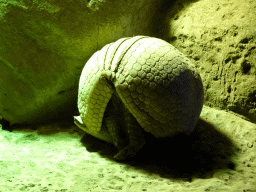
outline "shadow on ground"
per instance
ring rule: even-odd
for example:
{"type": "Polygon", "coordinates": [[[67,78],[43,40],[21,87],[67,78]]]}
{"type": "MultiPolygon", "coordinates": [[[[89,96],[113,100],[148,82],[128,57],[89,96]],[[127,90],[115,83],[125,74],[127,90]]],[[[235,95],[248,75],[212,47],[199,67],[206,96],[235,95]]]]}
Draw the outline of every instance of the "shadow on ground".
{"type": "MultiPolygon", "coordinates": [[[[196,127],[193,133],[189,136],[183,135],[184,134],[177,135],[171,138],[163,139],[157,139],[150,135],[151,134],[146,135],[147,144],[137,155],[136,157],[130,160],[119,162],[118,163],[127,164],[150,173],[156,173],[166,178],[191,178],[196,177],[203,178],[207,178],[211,177],[215,170],[222,169],[235,169],[235,164],[231,161],[231,157],[235,154],[235,146],[230,139],[216,130],[214,126],[200,119],[199,119],[196,127]]],[[[82,139],[82,142],[88,151],[93,152],[99,152],[103,157],[108,158],[114,161],[112,158],[117,152],[112,145],[104,142],[86,134],[82,139]]]]}
{"type": "MultiPolygon", "coordinates": [[[[182,135],[184,134],[177,135],[171,138],[159,139],[154,138],[150,133],[145,136],[147,143],[143,149],[139,152],[135,158],[129,160],[115,163],[130,165],[137,169],[150,173],[155,173],[167,178],[187,178],[188,180],[195,177],[202,178],[210,178],[214,174],[215,170],[222,169],[228,169],[235,170],[235,165],[231,160],[235,152],[236,147],[229,138],[216,130],[214,126],[200,119],[199,119],[194,131],[190,136],[182,135]]],[[[58,123],[45,125],[17,126],[18,127],[13,126],[9,128],[9,132],[14,130],[19,131],[33,132],[36,131],[38,135],[51,135],[60,132],[67,132],[71,133],[78,132],[82,135],[85,133],[74,125],[72,120],[58,123]]],[[[107,158],[114,161],[113,157],[117,152],[114,146],[91,136],[92,135],[85,134],[81,141],[88,152],[98,152],[103,158],[107,158]]]]}

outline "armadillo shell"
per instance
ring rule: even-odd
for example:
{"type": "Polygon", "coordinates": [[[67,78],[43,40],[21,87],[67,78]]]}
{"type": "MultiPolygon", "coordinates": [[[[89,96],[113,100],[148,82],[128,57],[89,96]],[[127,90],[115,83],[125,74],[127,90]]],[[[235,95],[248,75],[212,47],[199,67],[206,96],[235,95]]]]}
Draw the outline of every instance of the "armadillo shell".
{"type": "Polygon", "coordinates": [[[203,85],[199,74],[193,64],[186,57],[170,44],[160,39],[143,36],[138,36],[131,38],[123,38],[113,43],[107,45],[97,52],[89,59],[84,68],[81,75],[79,84],[78,107],[81,118],[87,129],[97,134],[101,131],[104,114],[107,105],[114,92],[116,92],[125,106],[136,119],[142,128],[156,137],[167,137],[180,132],[188,134],[192,132],[195,126],[202,109],[203,103],[203,85]]]}

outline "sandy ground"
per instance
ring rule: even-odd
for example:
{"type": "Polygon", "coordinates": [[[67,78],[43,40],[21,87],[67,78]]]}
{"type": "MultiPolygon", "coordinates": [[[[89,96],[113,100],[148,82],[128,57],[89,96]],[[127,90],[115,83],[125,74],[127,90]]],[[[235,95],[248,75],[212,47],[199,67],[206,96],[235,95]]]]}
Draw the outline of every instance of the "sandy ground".
{"type": "Polygon", "coordinates": [[[194,132],[188,137],[181,135],[175,136],[174,138],[157,140],[147,136],[148,143],[135,159],[124,162],[117,162],[112,159],[115,150],[112,146],[86,135],[70,122],[64,122],[45,125],[22,127],[15,127],[12,132],[1,129],[0,138],[0,192],[7,192],[25,191],[42,192],[48,191],[61,192],[102,191],[172,191],[191,191],[195,192],[210,191],[256,192],[256,125],[244,120],[236,115],[210,108],[205,106],[194,132]]]}

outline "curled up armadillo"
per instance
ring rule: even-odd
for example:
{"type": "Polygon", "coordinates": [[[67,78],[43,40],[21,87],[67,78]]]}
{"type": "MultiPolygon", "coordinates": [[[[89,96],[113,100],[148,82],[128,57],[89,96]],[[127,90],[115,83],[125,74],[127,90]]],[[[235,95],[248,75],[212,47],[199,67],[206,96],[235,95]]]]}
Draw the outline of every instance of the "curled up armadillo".
{"type": "Polygon", "coordinates": [[[170,137],[178,133],[184,133],[188,134],[192,132],[195,126],[202,109],[203,103],[203,87],[201,78],[195,67],[186,57],[170,44],[157,38],[142,36],[137,36],[130,38],[123,38],[113,43],[104,46],[101,50],[96,52],[88,61],[85,66],[80,77],[78,99],[78,107],[80,115],[75,117],[75,124],[86,132],[98,138],[114,144],[118,148],[119,152],[113,157],[118,160],[123,160],[134,156],[145,145],[144,132],[149,132],[157,138],[166,137],[170,137]]]}

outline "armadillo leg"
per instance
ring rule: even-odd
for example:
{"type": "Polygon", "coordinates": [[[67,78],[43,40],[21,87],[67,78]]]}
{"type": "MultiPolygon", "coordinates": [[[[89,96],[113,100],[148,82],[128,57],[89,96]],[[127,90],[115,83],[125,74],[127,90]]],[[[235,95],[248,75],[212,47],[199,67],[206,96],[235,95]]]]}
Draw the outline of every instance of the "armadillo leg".
{"type": "Polygon", "coordinates": [[[118,150],[122,150],[120,149],[124,148],[125,144],[124,137],[120,136],[122,135],[121,133],[120,126],[121,126],[119,122],[113,121],[113,118],[106,118],[108,117],[104,118],[104,122],[105,124],[108,129],[108,131],[111,137],[112,137],[113,143],[118,150]]]}
{"type": "Polygon", "coordinates": [[[123,109],[124,105],[123,107],[122,101],[118,97],[115,92],[107,105],[104,116],[103,123],[107,128],[109,133],[113,140],[113,143],[118,150],[120,150],[124,148],[127,144],[127,142],[124,131],[122,123],[124,118],[123,109]]]}
{"type": "Polygon", "coordinates": [[[120,152],[113,157],[118,160],[123,160],[129,158],[134,157],[141,148],[145,145],[144,132],[142,128],[137,121],[130,112],[126,109],[125,114],[124,112],[125,120],[125,124],[129,140],[129,144],[126,147],[119,151],[120,152]]]}

